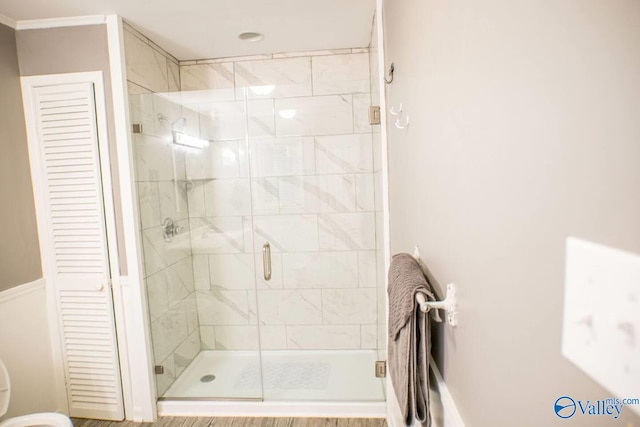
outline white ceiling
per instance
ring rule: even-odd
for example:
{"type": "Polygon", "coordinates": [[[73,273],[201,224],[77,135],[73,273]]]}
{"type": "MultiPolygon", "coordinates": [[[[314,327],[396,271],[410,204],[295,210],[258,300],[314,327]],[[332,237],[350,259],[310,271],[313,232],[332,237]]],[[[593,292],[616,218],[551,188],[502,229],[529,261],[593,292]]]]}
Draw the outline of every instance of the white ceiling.
{"type": "Polygon", "coordinates": [[[271,53],[358,47],[368,47],[376,0],[0,0],[0,13],[18,21],[23,20],[117,13],[180,60],[227,57],[271,53]],[[240,41],[236,35],[248,31],[264,33],[264,41],[254,43],[240,41]]]}

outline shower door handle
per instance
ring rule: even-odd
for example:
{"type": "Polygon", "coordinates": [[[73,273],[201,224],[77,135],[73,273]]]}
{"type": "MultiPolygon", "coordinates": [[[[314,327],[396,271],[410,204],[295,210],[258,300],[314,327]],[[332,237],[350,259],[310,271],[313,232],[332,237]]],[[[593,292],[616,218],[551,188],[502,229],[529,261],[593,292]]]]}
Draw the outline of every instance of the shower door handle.
{"type": "Polygon", "coordinates": [[[262,249],[263,255],[263,269],[264,279],[268,282],[271,278],[271,251],[269,242],[265,242],[262,249]]]}

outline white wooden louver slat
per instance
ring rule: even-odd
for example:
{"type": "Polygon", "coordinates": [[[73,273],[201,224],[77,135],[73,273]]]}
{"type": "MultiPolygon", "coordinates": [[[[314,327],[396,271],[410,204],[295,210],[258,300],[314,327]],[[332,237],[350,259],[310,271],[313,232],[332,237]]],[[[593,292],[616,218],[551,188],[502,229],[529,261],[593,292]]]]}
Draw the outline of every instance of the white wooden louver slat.
{"type": "Polygon", "coordinates": [[[70,415],[76,417],[121,420],[124,415],[111,290],[108,285],[110,276],[100,166],[100,145],[105,141],[99,141],[93,83],[73,84],[37,87],[34,91],[35,112],[39,143],[40,162],[43,170],[43,186],[47,218],[50,253],[49,264],[53,273],[52,282],[56,291],[70,415]]]}

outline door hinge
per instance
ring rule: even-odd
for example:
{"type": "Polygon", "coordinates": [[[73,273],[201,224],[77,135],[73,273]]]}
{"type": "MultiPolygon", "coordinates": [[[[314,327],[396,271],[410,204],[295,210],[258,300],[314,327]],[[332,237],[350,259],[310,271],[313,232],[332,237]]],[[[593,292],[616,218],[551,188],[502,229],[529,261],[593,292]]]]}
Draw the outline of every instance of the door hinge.
{"type": "Polygon", "coordinates": [[[143,129],[142,124],[134,124],[133,123],[132,128],[134,134],[139,134],[143,133],[143,129]]]}
{"type": "Polygon", "coordinates": [[[380,108],[379,106],[370,106],[369,109],[369,124],[372,125],[378,125],[381,123],[381,119],[380,108]]]}
{"type": "Polygon", "coordinates": [[[386,376],[386,361],[376,361],[375,364],[375,376],[378,378],[385,378],[386,376]]]}
{"type": "Polygon", "coordinates": [[[164,367],[161,365],[155,365],[154,369],[154,373],[157,375],[161,375],[164,374],[164,367]]]}

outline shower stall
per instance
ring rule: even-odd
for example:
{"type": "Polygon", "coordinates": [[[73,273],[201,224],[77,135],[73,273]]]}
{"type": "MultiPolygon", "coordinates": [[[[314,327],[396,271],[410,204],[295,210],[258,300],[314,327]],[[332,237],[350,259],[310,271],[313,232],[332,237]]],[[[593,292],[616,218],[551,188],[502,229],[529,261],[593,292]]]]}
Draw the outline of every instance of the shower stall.
{"type": "Polygon", "coordinates": [[[370,124],[369,109],[379,103],[377,53],[374,34],[370,45],[334,50],[180,62],[128,25],[124,25],[134,157],[144,269],[158,396],[160,400],[221,400],[339,402],[384,402],[384,380],[375,376],[375,361],[385,359],[385,295],[381,187],[381,126],[370,124]]]}

